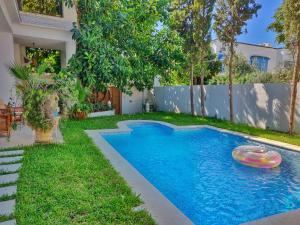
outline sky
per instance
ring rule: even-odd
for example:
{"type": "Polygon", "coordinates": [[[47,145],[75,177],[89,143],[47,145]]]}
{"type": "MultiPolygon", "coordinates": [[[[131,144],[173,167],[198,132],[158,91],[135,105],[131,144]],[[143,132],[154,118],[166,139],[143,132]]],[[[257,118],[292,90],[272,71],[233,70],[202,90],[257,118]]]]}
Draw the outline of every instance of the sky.
{"type": "MultiPolygon", "coordinates": [[[[267,31],[267,28],[269,25],[273,20],[273,18],[272,18],[275,13],[277,9],[281,4],[283,0],[257,0],[257,2],[261,4],[262,8],[258,11],[258,16],[253,18],[247,22],[247,33],[240,35],[237,39],[238,41],[243,42],[254,44],[259,44],[265,42],[269,43],[274,47],[280,47],[283,45],[279,45],[276,41],[276,34],[270,31],[267,31]]],[[[214,33],[213,36],[212,34],[213,39],[217,37],[214,33]]]]}

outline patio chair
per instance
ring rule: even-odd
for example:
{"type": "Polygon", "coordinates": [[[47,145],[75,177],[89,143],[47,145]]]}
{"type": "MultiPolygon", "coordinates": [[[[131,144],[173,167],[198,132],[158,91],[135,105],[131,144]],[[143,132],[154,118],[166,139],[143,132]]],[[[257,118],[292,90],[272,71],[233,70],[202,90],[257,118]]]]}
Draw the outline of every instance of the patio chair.
{"type": "Polygon", "coordinates": [[[12,116],[10,109],[0,109],[0,136],[3,136],[10,137],[11,132],[12,116]]]}
{"type": "Polygon", "coordinates": [[[23,114],[24,110],[23,107],[16,107],[12,108],[12,110],[13,122],[18,123],[22,123],[24,122],[23,118],[23,114]]]}

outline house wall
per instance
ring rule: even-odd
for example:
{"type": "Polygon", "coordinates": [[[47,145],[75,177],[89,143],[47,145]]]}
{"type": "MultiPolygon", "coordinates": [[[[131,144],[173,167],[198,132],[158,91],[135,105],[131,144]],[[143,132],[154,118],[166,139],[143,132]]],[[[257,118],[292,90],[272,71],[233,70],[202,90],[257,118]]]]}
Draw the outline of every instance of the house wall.
{"type": "Polygon", "coordinates": [[[14,47],[13,36],[11,33],[7,32],[0,32],[0,96],[4,101],[6,103],[8,102],[11,95],[11,90],[13,95],[15,92],[14,88],[15,84],[15,80],[10,74],[8,70],[8,68],[14,60],[14,47]]]}
{"type": "MultiPolygon", "coordinates": [[[[267,57],[270,59],[268,63],[268,72],[274,72],[283,65],[284,61],[293,61],[292,57],[290,53],[287,49],[278,49],[270,47],[259,46],[240,43],[237,43],[235,47],[236,53],[242,55],[250,62],[250,57],[255,55],[256,56],[262,56],[267,57]]],[[[218,54],[223,47],[222,48],[222,43],[218,41],[214,41],[212,44],[212,48],[214,53],[218,54]]]]}
{"type": "MultiPolygon", "coordinates": [[[[286,132],[288,128],[289,103],[290,99],[290,84],[250,84],[248,85],[234,85],[233,91],[234,109],[234,120],[239,123],[246,123],[252,126],[263,128],[268,128],[286,132]]],[[[189,86],[172,86],[170,87],[154,87],[155,102],[156,106],[159,111],[182,113],[190,113],[190,103],[189,86]]],[[[206,115],[210,117],[215,117],[228,120],[229,118],[229,108],[228,85],[207,85],[205,88],[205,107],[206,115]]],[[[194,86],[194,103],[198,115],[200,115],[200,86],[194,86]]],[[[300,95],[299,91],[297,96],[296,117],[296,127],[295,125],[296,132],[300,133],[300,95]]],[[[300,82],[297,87],[300,89],[300,82]]]]}
{"type": "MultiPolygon", "coordinates": [[[[61,63],[62,67],[65,67],[69,59],[76,51],[76,43],[72,39],[72,34],[69,30],[73,27],[72,23],[77,21],[75,8],[63,7],[63,16],[62,18],[22,12],[19,11],[15,0],[5,0],[0,2],[0,96],[6,103],[11,95],[10,91],[15,85],[15,80],[8,72],[7,67],[13,62],[22,63],[25,55],[25,46],[32,46],[34,41],[35,47],[60,50],[62,54],[61,57],[61,63]]],[[[12,94],[14,98],[15,93],[13,90],[12,94]]]]}

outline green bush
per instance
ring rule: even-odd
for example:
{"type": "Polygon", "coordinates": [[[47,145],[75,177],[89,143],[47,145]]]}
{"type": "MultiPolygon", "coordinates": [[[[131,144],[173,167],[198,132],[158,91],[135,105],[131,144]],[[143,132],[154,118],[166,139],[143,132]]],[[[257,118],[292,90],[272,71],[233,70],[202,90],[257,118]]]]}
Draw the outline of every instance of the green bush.
{"type": "Polygon", "coordinates": [[[112,110],[112,107],[110,106],[106,103],[105,103],[100,102],[96,103],[92,105],[93,109],[93,112],[98,112],[112,110]]]}

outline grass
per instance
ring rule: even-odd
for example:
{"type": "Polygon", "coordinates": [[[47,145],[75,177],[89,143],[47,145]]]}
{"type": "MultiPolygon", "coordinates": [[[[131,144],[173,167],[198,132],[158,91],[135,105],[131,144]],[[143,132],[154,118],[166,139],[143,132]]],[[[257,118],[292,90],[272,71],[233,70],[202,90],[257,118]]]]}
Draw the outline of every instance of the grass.
{"type": "Polygon", "coordinates": [[[109,225],[124,224],[150,225],[155,223],[146,211],[133,212],[132,209],[140,205],[141,201],[138,196],[134,195],[126,183],[112,167],[85,133],[84,130],[91,129],[99,129],[116,128],[118,121],[130,119],[143,119],[160,120],[178,125],[207,124],[236,131],[297,145],[300,145],[300,138],[296,136],[291,137],[283,133],[254,128],[241,124],[232,124],[228,122],[210,118],[204,118],[167,113],[154,113],[150,114],[142,114],[131,116],[120,116],[96,118],[83,121],[62,121],[61,130],[64,136],[65,143],[60,145],[37,145],[25,148],[23,163],[18,184],[16,215],[18,224],[101,224],[109,225]]]}

